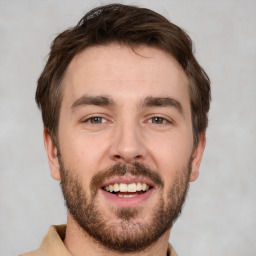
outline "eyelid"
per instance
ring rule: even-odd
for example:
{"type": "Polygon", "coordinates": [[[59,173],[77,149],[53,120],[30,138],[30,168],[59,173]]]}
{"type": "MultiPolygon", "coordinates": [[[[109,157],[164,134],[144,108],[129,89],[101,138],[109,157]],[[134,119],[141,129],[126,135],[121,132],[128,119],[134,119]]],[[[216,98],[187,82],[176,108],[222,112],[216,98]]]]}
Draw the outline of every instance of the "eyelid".
{"type": "Polygon", "coordinates": [[[103,124],[107,123],[109,121],[110,123],[110,119],[108,116],[107,118],[105,114],[101,114],[95,113],[97,114],[92,114],[85,117],[81,119],[81,122],[84,123],[88,123],[92,125],[96,125],[95,124],[97,125],[96,123],[94,124],[89,121],[94,118],[100,118],[106,121],[103,122],[98,124],[98,125],[103,124]]]}
{"type": "Polygon", "coordinates": [[[89,124],[102,124],[107,122],[107,119],[106,119],[102,117],[94,116],[96,117],[92,117],[86,120],[89,122],[91,123],[89,124]],[[98,123],[97,122],[95,123],[92,122],[94,118],[95,120],[96,118],[100,120],[102,122],[98,123]]]}
{"type": "Polygon", "coordinates": [[[157,120],[153,120],[157,118],[158,118],[163,121],[161,122],[163,123],[159,123],[159,125],[162,124],[169,123],[169,121],[164,118],[160,117],[153,117],[149,119],[150,123],[158,124],[157,122],[153,122],[157,120]]]}
{"type": "Polygon", "coordinates": [[[153,115],[149,115],[146,120],[146,122],[149,122],[149,120],[153,120],[155,118],[159,118],[164,120],[165,121],[161,124],[157,124],[152,122],[149,123],[157,125],[163,125],[174,124],[174,120],[172,118],[165,116],[167,115],[159,114],[151,114],[153,115]]]}

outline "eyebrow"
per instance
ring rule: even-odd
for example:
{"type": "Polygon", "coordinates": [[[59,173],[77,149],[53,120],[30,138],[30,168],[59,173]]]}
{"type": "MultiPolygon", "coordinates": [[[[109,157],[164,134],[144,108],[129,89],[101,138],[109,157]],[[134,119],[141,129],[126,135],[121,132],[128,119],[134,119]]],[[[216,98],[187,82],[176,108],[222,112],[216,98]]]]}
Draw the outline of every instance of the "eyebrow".
{"type": "MultiPolygon", "coordinates": [[[[172,98],[168,97],[147,97],[142,103],[141,107],[143,108],[150,107],[173,107],[177,109],[182,115],[183,113],[183,108],[180,102],[172,98]]],[[[79,107],[88,105],[105,106],[111,106],[115,105],[114,101],[107,96],[92,96],[84,95],[79,98],[72,104],[71,109],[73,110],[79,107]]]]}
{"type": "Polygon", "coordinates": [[[142,104],[142,107],[172,107],[176,108],[182,115],[184,113],[183,108],[180,102],[175,99],[168,97],[147,97],[142,104]]]}
{"type": "Polygon", "coordinates": [[[89,105],[104,106],[110,106],[114,105],[114,103],[109,97],[105,96],[90,96],[84,95],[78,99],[72,104],[71,109],[76,109],[77,107],[89,105]]]}

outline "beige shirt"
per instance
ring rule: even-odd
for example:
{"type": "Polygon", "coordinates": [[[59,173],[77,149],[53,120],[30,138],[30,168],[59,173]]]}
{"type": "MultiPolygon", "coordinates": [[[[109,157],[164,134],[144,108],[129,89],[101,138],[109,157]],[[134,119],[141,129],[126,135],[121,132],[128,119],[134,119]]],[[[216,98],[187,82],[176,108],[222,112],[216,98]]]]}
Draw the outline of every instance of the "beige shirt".
{"type": "MultiPolygon", "coordinates": [[[[39,249],[20,255],[21,256],[72,256],[65,246],[63,242],[65,235],[66,229],[66,225],[61,225],[57,226],[51,226],[47,234],[43,240],[41,244],[39,249]]],[[[168,254],[166,255],[173,256],[178,256],[170,244],[169,243],[168,250],[168,254]]]]}

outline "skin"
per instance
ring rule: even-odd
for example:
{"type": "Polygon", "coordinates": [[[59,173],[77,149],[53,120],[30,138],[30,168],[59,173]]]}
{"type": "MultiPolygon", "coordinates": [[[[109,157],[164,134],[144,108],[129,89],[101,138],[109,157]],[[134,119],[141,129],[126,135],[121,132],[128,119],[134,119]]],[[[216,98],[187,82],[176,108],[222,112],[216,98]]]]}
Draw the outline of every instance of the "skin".
{"type": "MultiPolygon", "coordinates": [[[[190,176],[190,181],[196,180],[205,145],[205,134],[200,135],[198,145],[194,147],[193,142],[190,101],[188,87],[188,80],[184,72],[177,62],[169,55],[158,49],[146,46],[140,46],[133,50],[129,47],[116,44],[112,44],[105,46],[96,46],[88,48],[74,57],[67,69],[63,81],[63,96],[60,113],[58,137],[59,147],[65,166],[75,171],[81,178],[84,187],[90,196],[90,179],[99,171],[119,163],[129,164],[138,161],[148,166],[159,173],[164,182],[164,188],[162,192],[156,187],[149,197],[141,202],[129,207],[136,207],[140,209],[136,220],[149,225],[153,210],[162,194],[166,206],[167,200],[167,192],[172,185],[179,172],[188,162],[192,155],[192,170],[190,176]],[[113,104],[105,106],[98,106],[91,104],[82,105],[76,104],[82,96],[107,96],[113,104]],[[167,98],[173,99],[182,107],[168,105],[160,106],[147,106],[143,104],[148,97],[167,98]],[[97,122],[92,123],[92,117],[100,117],[97,122]],[[153,119],[157,116],[161,119],[153,119]]],[[[82,251],[86,251],[88,255],[121,255],[103,248],[81,230],[70,214],[68,214],[67,228],[65,244],[73,255],[83,255],[82,251]]],[[[50,135],[44,130],[44,139],[52,177],[57,180],[61,180],[57,155],[57,149],[52,142],[50,135]]],[[[115,223],[117,218],[113,209],[120,206],[109,200],[100,191],[97,195],[98,208],[102,211],[107,218],[115,223]]],[[[129,255],[166,255],[170,230],[145,252],[135,253],[129,255]]]]}

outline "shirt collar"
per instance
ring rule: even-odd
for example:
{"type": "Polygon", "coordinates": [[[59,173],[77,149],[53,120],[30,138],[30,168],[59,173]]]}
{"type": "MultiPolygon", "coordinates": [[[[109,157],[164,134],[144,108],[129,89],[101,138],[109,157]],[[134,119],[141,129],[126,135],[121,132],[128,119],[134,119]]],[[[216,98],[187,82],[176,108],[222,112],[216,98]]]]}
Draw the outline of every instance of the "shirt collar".
{"type": "MultiPolygon", "coordinates": [[[[65,237],[66,229],[66,225],[52,225],[49,229],[48,233],[47,234],[44,238],[41,244],[39,249],[35,251],[21,255],[19,256],[35,256],[39,255],[56,256],[72,256],[65,246],[63,241],[65,237]]],[[[171,245],[170,243],[168,246],[168,250],[167,255],[170,256],[178,256],[171,245]]]]}

